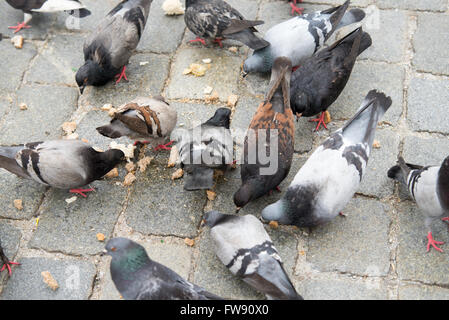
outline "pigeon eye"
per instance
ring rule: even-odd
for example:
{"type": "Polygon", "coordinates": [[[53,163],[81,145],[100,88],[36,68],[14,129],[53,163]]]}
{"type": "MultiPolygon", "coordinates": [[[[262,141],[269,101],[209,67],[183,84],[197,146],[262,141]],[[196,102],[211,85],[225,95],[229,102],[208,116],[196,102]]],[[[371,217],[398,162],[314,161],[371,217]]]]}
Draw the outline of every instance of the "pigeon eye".
{"type": "Polygon", "coordinates": [[[85,78],[84,80],[84,84],[86,84],[88,80],[88,78],[85,78]]]}
{"type": "Polygon", "coordinates": [[[112,246],[111,251],[115,252],[117,250],[114,246],[113,248],[112,246]]]}

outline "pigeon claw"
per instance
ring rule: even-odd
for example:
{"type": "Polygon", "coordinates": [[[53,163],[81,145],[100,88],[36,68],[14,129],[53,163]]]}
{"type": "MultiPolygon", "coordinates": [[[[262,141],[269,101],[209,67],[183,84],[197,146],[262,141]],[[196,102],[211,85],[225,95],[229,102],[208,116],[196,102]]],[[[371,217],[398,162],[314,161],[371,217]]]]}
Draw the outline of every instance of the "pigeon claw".
{"type": "Polygon", "coordinates": [[[199,37],[195,38],[197,39],[189,40],[189,43],[198,42],[202,43],[203,45],[207,45],[206,44],[205,40],[199,37]]]}
{"type": "Polygon", "coordinates": [[[213,41],[214,43],[218,43],[221,48],[223,47],[222,40],[225,40],[222,38],[215,38],[213,41]]]}
{"type": "Polygon", "coordinates": [[[154,148],[155,151],[164,150],[171,150],[171,147],[167,147],[173,144],[174,142],[175,141],[171,141],[166,144],[161,144],[154,148]]]}
{"type": "Polygon", "coordinates": [[[92,188],[89,189],[70,189],[70,193],[73,193],[78,194],[86,198],[87,197],[85,193],[86,192],[91,192],[96,190],[92,188]]]}
{"type": "Polygon", "coordinates": [[[123,66],[123,68],[121,72],[121,73],[118,74],[114,77],[119,79],[116,80],[116,84],[120,83],[123,77],[127,82],[128,80],[126,74],[126,66],[123,66]]]}
{"type": "MultiPolygon", "coordinates": [[[[304,10],[304,8],[297,7],[296,5],[298,1],[298,0],[293,0],[294,1],[290,3],[291,9],[291,13],[293,16],[296,12],[297,13],[300,15],[302,15],[304,10]]],[[[299,0],[300,3],[301,1],[302,3],[302,0],[299,0]]]]}
{"type": "Polygon", "coordinates": [[[25,22],[20,23],[20,21],[17,26],[9,26],[8,29],[12,29],[16,30],[13,32],[16,33],[23,29],[28,29],[32,27],[28,26],[25,22]]]}
{"type": "Polygon", "coordinates": [[[318,122],[317,127],[316,125],[315,131],[318,131],[320,127],[321,123],[323,125],[325,129],[328,129],[324,120],[325,114],[325,112],[322,112],[320,116],[318,118],[309,120],[309,122],[318,122]]]}
{"type": "Polygon", "coordinates": [[[6,268],[8,269],[8,273],[10,277],[12,274],[12,270],[10,265],[20,265],[20,263],[14,262],[9,261],[9,262],[4,263],[2,268],[0,270],[1,273],[6,268]]]}
{"type": "Polygon", "coordinates": [[[443,243],[445,242],[439,241],[434,240],[432,236],[432,232],[429,232],[427,236],[428,241],[427,246],[427,252],[429,252],[431,244],[433,248],[440,252],[443,252],[443,250],[435,245],[445,244],[443,243]]]}

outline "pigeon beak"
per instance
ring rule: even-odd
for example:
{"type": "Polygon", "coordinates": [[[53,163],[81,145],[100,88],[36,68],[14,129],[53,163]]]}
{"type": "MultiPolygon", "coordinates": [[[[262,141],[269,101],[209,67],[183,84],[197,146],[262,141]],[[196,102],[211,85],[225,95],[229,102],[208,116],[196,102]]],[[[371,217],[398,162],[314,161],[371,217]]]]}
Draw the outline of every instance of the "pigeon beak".
{"type": "Polygon", "coordinates": [[[104,256],[108,254],[108,252],[105,248],[100,254],[100,256],[104,256]]]}
{"type": "Polygon", "coordinates": [[[85,88],[85,86],[83,85],[79,87],[81,95],[82,95],[85,88]]]}
{"type": "Polygon", "coordinates": [[[300,120],[298,119],[301,118],[303,113],[296,113],[296,121],[300,120]]]}
{"type": "Polygon", "coordinates": [[[202,227],[206,224],[206,220],[204,219],[202,219],[201,222],[200,227],[202,227]]]}
{"type": "Polygon", "coordinates": [[[237,207],[235,213],[238,213],[240,211],[241,207],[237,207]]]}
{"type": "Polygon", "coordinates": [[[244,80],[249,73],[247,73],[243,71],[242,72],[242,77],[244,80]]]}

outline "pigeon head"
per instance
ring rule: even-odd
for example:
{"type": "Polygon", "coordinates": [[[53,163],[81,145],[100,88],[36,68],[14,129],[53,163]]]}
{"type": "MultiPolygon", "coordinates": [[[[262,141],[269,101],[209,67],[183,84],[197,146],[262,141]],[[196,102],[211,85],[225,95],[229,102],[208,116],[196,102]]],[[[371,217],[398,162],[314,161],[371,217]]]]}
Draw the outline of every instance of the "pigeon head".
{"type": "Polygon", "coordinates": [[[109,240],[106,245],[105,249],[107,254],[113,257],[121,257],[127,254],[129,249],[130,250],[141,247],[144,251],[144,248],[131,240],[125,238],[117,237],[119,238],[114,238],[109,240]]]}
{"type": "Polygon", "coordinates": [[[86,86],[91,85],[100,86],[106,84],[113,76],[106,74],[102,67],[97,63],[91,60],[87,60],[84,65],[79,68],[76,74],[76,81],[81,93],[82,94],[86,86]]]}
{"type": "Polygon", "coordinates": [[[209,119],[206,123],[206,124],[215,126],[224,127],[229,130],[230,120],[231,110],[227,108],[220,108],[218,109],[217,109],[213,117],[209,119]]]}
{"type": "Polygon", "coordinates": [[[284,199],[281,199],[276,202],[270,205],[269,205],[262,210],[262,216],[263,220],[268,221],[276,221],[280,223],[281,224],[289,224],[292,222],[291,221],[285,211],[284,199]]]}
{"type": "Polygon", "coordinates": [[[223,214],[217,211],[210,211],[204,214],[204,221],[207,226],[211,228],[223,221],[225,218],[229,216],[230,215],[223,214]]]}
{"type": "Polygon", "coordinates": [[[244,207],[252,198],[255,192],[254,183],[253,185],[252,180],[249,180],[239,188],[239,189],[234,195],[234,202],[237,207],[240,208],[244,207]]]}
{"type": "Polygon", "coordinates": [[[311,102],[307,93],[300,89],[298,90],[292,90],[291,93],[290,99],[291,107],[294,112],[298,114],[303,114],[308,116],[307,112],[312,106],[311,107],[311,102]]]}
{"type": "Polygon", "coordinates": [[[271,71],[273,62],[270,45],[265,48],[255,51],[252,56],[246,59],[243,66],[243,70],[245,73],[258,72],[266,73],[271,71]]]}
{"type": "Polygon", "coordinates": [[[94,177],[95,180],[102,177],[110,171],[120,162],[124,159],[124,155],[123,151],[116,149],[111,149],[104,152],[99,152],[95,151],[95,153],[93,157],[94,177]]]}

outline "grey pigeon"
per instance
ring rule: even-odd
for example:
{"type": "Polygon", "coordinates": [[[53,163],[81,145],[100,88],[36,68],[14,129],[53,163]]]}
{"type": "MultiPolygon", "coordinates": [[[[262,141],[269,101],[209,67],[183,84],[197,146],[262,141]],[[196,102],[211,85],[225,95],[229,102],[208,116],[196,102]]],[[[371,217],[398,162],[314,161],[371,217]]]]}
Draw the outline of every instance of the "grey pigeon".
{"type": "Polygon", "coordinates": [[[136,48],[143,33],[147,20],[152,0],[124,0],[108,13],[106,17],[101,21],[96,29],[87,37],[83,48],[85,64],[78,69],[76,76],[76,81],[82,94],[85,87],[89,85],[98,86],[104,85],[116,76],[118,78],[116,83],[120,82],[123,77],[127,80],[125,72],[126,67],[133,52],[136,48]]]}
{"type": "Polygon", "coordinates": [[[191,32],[197,35],[197,39],[190,41],[193,42],[199,41],[205,45],[204,38],[210,38],[222,45],[221,41],[224,39],[232,39],[243,43],[252,49],[257,50],[265,47],[270,44],[266,41],[259,38],[253,33],[258,31],[253,27],[264,23],[261,21],[253,21],[247,20],[235,9],[226,2],[222,0],[186,0],[186,9],[184,18],[186,25],[191,32]]]}
{"type": "Polygon", "coordinates": [[[31,21],[33,12],[44,12],[48,13],[55,12],[65,11],[71,15],[82,18],[91,15],[90,11],[78,0],[6,0],[6,2],[14,8],[20,10],[24,11],[24,21],[16,26],[9,27],[9,29],[15,29],[14,33],[16,33],[22,29],[27,29],[31,27],[26,24],[31,21]]]}
{"type": "Polygon", "coordinates": [[[125,238],[113,238],[106,243],[106,253],[112,257],[110,265],[110,270],[112,279],[117,289],[125,300],[220,300],[223,298],[208,292],[202,288],[185,280],[171,269],[150,259],[144,247],[135,242],[125,238]]]}
{"type": "Polygon", "coordinates": [[[109,124],[96,128],[99,133],[105,136],[113,139],[125,136],[137,140],[145,140],[146,143],[152,141],[160,145],[156,148],[162,148],[162,144],[165,139],[169,137],[176,125],[177,119],[177,111],[172,107],[161,96],[157,96],[153,98],[145,97],[138,97],[130,102],[120,106],[109,124]]]}
{"type": "Polygon", "coordinates": [[[253,72],[269,72],[276,57],[284,56],[290,58],[294,67],[298,66],[307,58],[313,55],[336,30],[344,26],[360,21],[364,18],[365,14],[361,9],[353,9],[346,12],[350,1],[348,0],[343,5],[325,10],[306,14],[292,18],[274,26],[267,31],[263,38],[271,44],[263,49],[255,51],[252,56],[245,60],[243,68],[244,72],[248,73],[253,72]]]}
{"type": "Polygon", "coordinates": [[[5,254],[0,240],[0,265],[1,267],[0,272],[1,272],[7,268],[9,274],[11,277],[12,272],[11,267],[11,265],[20,265],[20,263],[10,261],[6,255],[5,254]]]}
{"type": "Polygon", "coordinates": [[[84,196],[83,192],[93,191],[90,189],[77,189],[99,179],[111,170],[123,159],[124,154],[121,150],[113,149],[103,152],[98,152],[84,142],[77,140],[51,140],[53,141],[36,142],[15,146],[0,146],[0,168],[3,168],[19,176],[27,179],[31,179],[39,183],[49,186],[62,189],[71,189],[70,191],[74,193],[78,193],[84,196]]]}
{"type": "Polygon", "coordinates": [[[239,216],[222,214],[216,211],[211,211],[205,214],[204,220],[206,224],[210,229],[211,236],[215,245],[215,252],[224,265],[235,275],[239,276],[244,281],[257,290],[265,294],[268,299],[287,299],[302,300],[302,298],[296,291],[287,274],[284,269],[280,255],[274,246],[262,223],[257,218],[252,215],[239,216]]]}
{"type": "Polygon", "coordinates": [[[229,129],[231,110],[226,108],[218,108],[213,117],[204,123],[190,130],[179,129],[175,131],[173,140],[177,141],[177,146],[180,154],[181,166],[187,174],[185,178],[184,189],[189,190],[209,189],[213,187],[213,179],[214,169],[226,169],[233,161],[233,139],[229,129]]]}
{"type": "Polygon", "coordinates": [[[402,157],[399,157],[397,165],[389,169],[388,173],[388,177],[397,180],[405,185],[418,206],[425,215],[425,225],[428,232],[427,237],[428,241],[427,248],[429,252],[431,244],[437,250],[441,252],[444,251],[436,246],[445,242],[434,240],[432,234],[432,224],[437,220],[449,221],[449,157],[446,157],[440,166],[427,166],[425,167],[406,163],[402,157]]]}
{"type": "Polygon", "coordinates": [[[336,131],[319,146],[297,173],[294,179],[281,199],[263,209],[262,218],[268,221],[277,221],[282,224],[295,225],[299,227],[313,227],[330,221],[341,212],[357,190],[364,174],[372,147],[376,129],[378,123],[391,104],[391,99],[384,94],[372,89],[365,98],[356,114],[341,128],[336,131]]]}
{"type": "Polygon", "coordinates": [[[326,124],[324,121],[324,115],[329,106],[336,100],[345,87],[349,78],[358,55],[368,48],[372,43],[371,38],[368,33],[364,32],[361,27],[355,30],[329,47],[322,49],[309,58],[292,74],[291,87],[291,99],[290,103],[294,113],[299,117],[303,116],[310,117],[321,113],[320,118],[311,120],[317,122],[316,132],[322,123],[327,130],[326,124]]]}
{"type": "Polygon", "coordinates": [[[234,195],[234,202],[239,210],[250,201],[254,200],[266,194],[275,188],[283,181],[290,171],[294,150],[294,137],[295,133],[294,118],[290,105],[290,91],[291,61],[284,57],[278,57],[274,63],[269,88],[264,102],[260,104],[250,124],[244,143],[244,158],[241,167],[241,173],[242,185],[234,195]]]}

